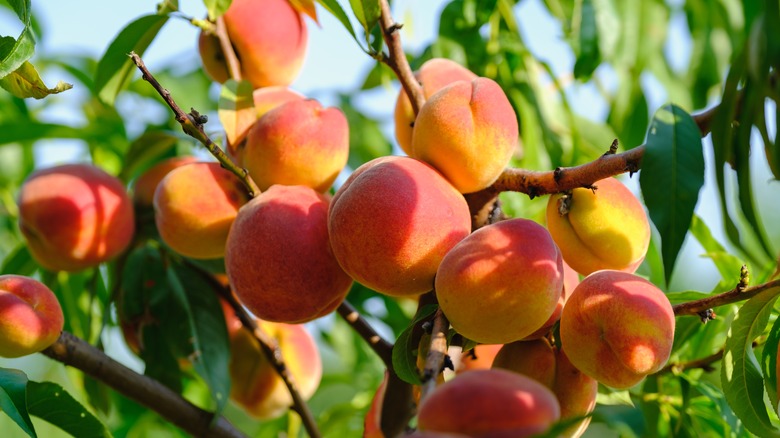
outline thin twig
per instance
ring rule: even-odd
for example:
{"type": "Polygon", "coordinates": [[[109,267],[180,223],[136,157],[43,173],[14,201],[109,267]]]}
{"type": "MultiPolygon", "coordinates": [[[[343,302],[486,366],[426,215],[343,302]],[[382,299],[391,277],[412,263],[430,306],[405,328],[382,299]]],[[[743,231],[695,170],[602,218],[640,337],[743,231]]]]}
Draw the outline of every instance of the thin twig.
{"type": "Polygon", "coordinates": [[[223,16],[220,16],[216,22],[216,35],[219,41],[220,47],[226,62],[226,66],[230,77],[237,81],[242,81],[241,67],[238,58],[230,40],[226,27],[223,16]]]}
{"type": "Polygon", "coordinates": [[[673,311],[676,316],[688,315],[697,316],[713,308],[749,299],[765,291],[772,289],[776,289],[780,293],[780,279],[754,286],[742,288],[739,284],[733,289],[729,291],[709,297],[698,300],[683,303],[673,306],[673,311]]]}
{"type": "Polygon", "coordinates": [[[96,348],[68,332],[63,332],[55,343],[42,352],[46,356],[82,371],[86,374],[104,383],[120,393],[158,413],[168,421],[194,436],[227,437],[243,437],[244,435],[222,416],[214,420],[214,414],[197,407],[157,381],[133,371],[112,359],[96,348]]]}
{"type": "Polygon", "coordinates": [[[423,371],[423,382],[420,399],[421,403],[430,393],[436,387],[438,375],[442,372],[447,354],[447,340],[446,336],[449,328],[449,322],[447,318],[441,310],[437,308],[433,323],[430,348],[426,357],[425,367],[423,371]]]}
{"type": "Polygon", "coordinates": [[[177,105],[168,91],[159,84],[159,83],[148,70],[142,60],[135,52],[130,52],[130,56],[134,63],[142,73],[142,78],[150,83],[174,113],[176,119],[186,134],[194,138],[204,145],[215,158],[220,162],[221,166],[236,175],[246,187],[251,198],[260,193],[259,189],[246,170],[236,165],[225,153],[220,147],[211,140],[204,130],[202,116],[193,109],[188,115],[177,105]]]}
{"type": "Polygon", "coordinates": [[[380,16],[380,23],[382,30],[383,38],[388,48],[388,54],[380,53],[377,56],[380,61],[383,62],[394,71],[409,99],[415,115],[417,115],[425,101],[425,97],[421,86],[415,77],[404,52],[398,30],[403,26],[396,23],[392,17],[390,7],[387,0],[380,0],[381,15],[380,16]]]}
{"type": "MultiPolygon", "coordinates": [[[[695,369],[701,369],[707,372],[712,372],[715,368],[711,365],[722,359],[722,358],[726,349],[722,348],[720,350],[710,355],[705,357],[684,362],[669,363],[663,368],[655,374],[673,373],[678,374],[686,370],[695,369]]],[[[764,343],[764,342],[753,341],[752,346],[754,348],[764,343]]]]}
{"type": "Polygon", "coordinates": [[[388,368],[392,367],[392,351],[393,345],[381,337],[350,303],[345,300],[341,304],[337,310],[339,314],[369,345],[372,349],[380,358],[388,368]]]}

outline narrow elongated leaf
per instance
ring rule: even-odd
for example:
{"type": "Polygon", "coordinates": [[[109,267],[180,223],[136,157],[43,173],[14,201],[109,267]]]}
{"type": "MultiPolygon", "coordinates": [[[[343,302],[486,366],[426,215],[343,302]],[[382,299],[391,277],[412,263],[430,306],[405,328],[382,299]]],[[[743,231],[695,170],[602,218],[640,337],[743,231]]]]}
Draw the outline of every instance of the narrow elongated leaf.
{"type": "Polygon", "coordinates": [[[57,94],[72,88],[71,84],[61,81],[53,88],[47,87],[41,78],[34,66],[28,62],[24,62],[18,69],[11,73],[0,79],[0,86],[15,96],[21,98],[30,98],[41,99],[52,94],[57,94]]]}
{"type": "Polygon", "coordinates": [[[319,24],[315,4],[315,0],[289,0],[293,7],[300,12],[309,16],[314,21],[319,24]]]}
{"type": "Polygon", "coordinates": [[[95,89],[102,101],[112,105],[119,92],[126,84],[136,68],[128,56],[130,52],[134,51],[140,56],[144,53],[168,19],[168,15],[159,15],[155,14],[140,17],[125,27],[111,43],[105,53],[99,61],[95,77],[95,89]]]}
{"type": "Polygon", "coordinates": [[[232,3],[232,0],[204,0],[204,3],[207,9],[208,16],[210,20],[215,20],[224,14],[232,3]]]}
{"type": "Polygon", "coordinates": [[[778,347],[780,347],[780,318],[778,318],[773,325],[767,338],[767,340],[763,347],[761,362],[761,367],[763,374],[766,390],[773,407],[776,412],[780,415],[780,409],[778,392],[778,371],[780,371],[778,360],[778,347]]]}
{"type": "Polygon", "coordinates": [[[721,373],[721,384],[727,400],[732,409],[750,432],[765,438],[780,437],[780,431],[770,420],[764,400],[764,386],[761,372],[752,347],[752,342],[765,328],[773,306],[780,292],[780,287],[768,289],[749,300],[740,308],[727,334],[721,373]]]}
{"type": "Polygon", "coordinates": [[[26,433],[31,437],[36,437],[37,435],[28,413],[27,406],[27,387],[28,379],[25,373],[19,370],[14,369],[0,368],[0,410],[11,418],[26,433]]]}
{"type": "Polygon", "coordinates": [[[705,256],[711,259],[724,279],[737,279],[740,269],[744,262],[734,255],[730,254],[714,237],[704,221],[698,215],[694,215],[691,224],[690,230],[693,235],[706,251],[705,256]]]}
{"type": "Polygon", "coordinates": [[[575,13],[577,14],[574,32],[575,30],[578,44],[577,57],[574,67],[574,74],[575,78],[589,78],[600,63],[599,42],[598,26],[596,20],[596,10],[592,0],[581,0],[575,13]]]}
{"type": "Polygon", "coordinates": [[[180,134],[176,132],[166,131],[147,131],[131,143],[125,155],[122,168],[119,177],[126,181],[140,170],[149,164],[155,161],[174,148],[180,139],[180,134]]]}
{"type": "Polygon", "coordinates": [[[23,275],[30,276],[38,267],[37,263],[32,258],[28,248],[25,244],[21,244],[7,256],[0,267],[0,275],[11,274],[23,275]]]}
{"type": "Polygon", "coordinates": [[[362,46],[357,38],[357,36],[348,16],[340,5],[336,0],[317,0],[317,2],[325,8],[329,12],[338,19],[353,38],[363,50],[365,50],[362,46]]]}
{"type": "Polygon", "coordinates": [[[422,384],[416,362],[416,357],[414,353],[418,346],[412,342],[412,336],[413,328],[422,320],[433,314],[437,308],[435,304],[431,304],[423,307],[418,314],[405,330],[399,335],[393,347],[392,356],[392,361],[394,370],[399,377],[406,382],[412,384],[422,384]]]}
{"type": "Polygon", "coordinates": [[[31,21],[32,17],[31,12],[30,0],[8,0],[13,10],[24,25],[24,27],[20,35],[16,38],[0,35],[0,79],[17,70],[26,61],[33,55],[34,51],[35,41],[31,25],[31,21]]]}
{"type": "Polygon", "coordinates": [[[661,235],[662,246],[661,251],[663,260],[666,282],[669,282],[676,259],[690,225],[699,192],[704,182],[704,160],[701,143],[700,131],[691,116],[679,107],[672,105],[666,105],[657,111],[649,128],[640,177],[640,184],[645,202],[649,210],[650,217],[661,235]]]}
{"type": "Polygon", "coordinates": [[[371,30],[378,20],[381,12],[378,0],[350,0],[350,4],[354,14],[363,27],[367,37],[371,30]]]}
{"type": "Polygon", "coordinates": [[[257,114],[254,106],[253,95],[253,86],[249,81],[243,80],[239,82],[229,78],[222,86],[219,101],[218,116],[227,136],[228,141],[231,145],[235,145],[245,137],[249,129],[257,119],[257,114]]]}
{"type": "Polygon", "coordinates": [[[29,413],[54,425],[75,437],[94,438],[102,438],[111,436],[105,425],[59,385],[51,382],[38,382],[30,381],[27,386],[28,407],[29,413]]]}
{"type": "Polygon", "coordinates": [[[84,130],[65,125],[27,121],[21,121],[17,123],[0,124],[0,145],[16,142],[22,142],[47,138],[68,138],[73,139],[84,138],[85,134],[84,130]]]}

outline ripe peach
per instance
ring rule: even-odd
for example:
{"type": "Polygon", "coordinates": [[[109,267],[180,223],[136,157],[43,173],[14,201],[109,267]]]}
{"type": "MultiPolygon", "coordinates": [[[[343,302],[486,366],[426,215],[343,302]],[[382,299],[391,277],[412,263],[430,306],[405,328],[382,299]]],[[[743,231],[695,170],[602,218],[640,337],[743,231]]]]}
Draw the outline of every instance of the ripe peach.
{"type": "Polygon", "coordinates": [[[436,271],[444,255],[458,242],[470,233],[471,223],[468,207],[463,197],[436,171],[426,164],[408,157],[383,157],[368,162],[356,170],[335,195],[330,209],[328,226],[334,254],[345,271],[355,280],[379,292],[393,296],[414,295],[431,290],[436,271]]]}
{"type": "Polygon", "coordinates": [[[327,191],[347,162],[349,151],[349,129],[344,114],[337,108],[324,108],[315,99],[289,101],[269,111],[255,123],[249,131],[243,153],[243,164],[262,191],[274,184],[305,185],[321,192],[327,191]]]}
{"type": "Polygon", "coordinates": [[[416,120],[412,141],[412,156],[429,163],[438,170],[462,193],[476,192],[492,184],[507,166],[518,143],[518,123],[516,115],[508,99],[498,84],[488,78],[478,78],[471,81],[457,81],[436,92],[421,108],[416,120]]]}
{"type": "MultiPolygon", "coordinates": [[[[587,415],[594,409],[598,390],[598,382],[584,374],[572,365],[563,351],[551,346],[547,340],[543,338],[535,340],[515,342],[504,346],[499,352],[493,364],[494,368],[506,369],[528,376],[541,383],[553,391],[561,407],[561,419],[575,418],[587,415]]],[[[584,432],[590,421],[588,417],[570,428],[560,437],[578,437],[584,432]]]]}
{"type": "Polygon", "coordinates": [[[497,354],[503,346],[502,344],[479,344],[470,351],[462,353],[459,366],[455,369],[457,373],[480,369],[490,369],[497,354]]]}
{"type": "MultiPolygon", "coordinates": [[[[463,80],[471,81],[478,76],[456,62],[447,59],[439,58],[434,58],[425,62],[415,76],[420,83],[426,100],[442,88],[456,81],[463,80]]],[[[395,121],[395,135],[400,147],[407,155],[412,156],[412,140],[415,118],[414,112],[408,96],[402,88],[399,93],[396,103],[394,115],[395,121]]]]}
{"type": "Polygon", "coordinates": [[[536,331],[550,318],[559,300],[562,288],[562,261],[560,253],[548,232],[541,226],[527,219],[511,219],[481,228],[456,245],[443,259],[437,273],[435,283],[436,294],[441,308],[455,329],[464,336],[477,342],[499,344],[520,340],[536,331]]]}
{"type": "Polygon", "coordinates": [[[178,167],[166,175],[156,189],[153,201],[157,228],[163,241],[175,251],[185,256],[198,259],[220,258],[224,255],[227,235],[240,207],[249,199],[244,187],[237,177],[214,162],[197,162],[178,167]]]}
{"type": "Polygon", "coordinates": [[[525,338],[526,340],[537,339],[541,337],[546,336],[560,318],[561,313],[567,299],[571,294],[574,289],[579,283],[579,277],[576,271],[574,271],[564,260],[563,265],[563,288],[558,302],[553,313],[543,326],[532,334],[525,338]]]}
{"type": "Polygon", "coordinates": [[[126,249],[131,241],[135,227],[132,203],[121,181],[97,167],[86,164],[69,164],[36,171],[23,184],[18,197],[20,230],[26,239],[31,255],[43,267],[50,270],[77,271],[108,261],[126,249]]]}
{"type": "Polygon", "coordinates": [[[197,161],[196,157],[188,156],[181,156],[167,159],[156,164],[139,176],[136,180],[134,185],[133,198],[134,202],[139,205],[152,207],[153,199],[155,191],[161,180],[172,170],[183,165],[193,163],[197,161]]]}
{"type": "Polygon", "coordinates": [[[672,306],[664,294],[650,282],[632,274],[619,271],[598,271],[585,278],[575,290],[564,307],[560,327],[560,334],[562,346],[574,366],[605,385],[620,389],[632,387],[647,375],[660,370],[669,358],[673,342],[675,322],[672,306]]]}
{"type": "MultiPolygon", "coordinates": [[[[233,385],[231,385],[231,399],[241,406],[250,414],[259,419],[266,419],[279,416],[292,406],[292,399],[286,386],[266,357],[253,335],[247,330],[239,330],[231,338],[231,357],[229,369],[233,385]]],[[[319,385],[322,374],[322,365],[315,341],[302,325],[292,325],[259,321],[260,328],[277,341],[287,368],[295,381],[298,390],[304,399],[310,398],[319,385]]]]}
{"type": "Polygon", "coordinates": [[[551,195],[546,212],[548,229],[559,246],[564,259],[575,270],[581,274],[587,275],[598,270],[611,269],[633,273],[646,256],[650,238],[650,229],[648,220],[641,204],[631,192],[617,179],[607,178],[593,184],[598,188],[595,192],[585,188],[573,189],[570,198],[564,198],[562,194],[551,195]]]}
{"type": "MultiPolygon", "coordinates": [[[[242,77],[252,83],[255,88],[277,85],[289,85],[298,74],[302,66],[307,46],[307,29],[300,13],[286,0],[233,0],[229,8],[223,16],[227,32],[240,61],[242,77]]],[[[201,33],[198,44],[205,71],[216,81],[221,83],[229,79],[224,55],[215,36],[201,33]]]]}
{"type": "Polygon", "coordinates": [[[342,270],[331,251],[327,228],[328,198],[308,187],[275,185],[245,205],[239,212],[228,237],[225,264],[230,283],[238,297],[249,310],[262,319],[276,322],[299,323],[309,321],[329,313],[341,303],[350,289],[353,280],[342,270]]]}
{"type": "Polygon", "coordinates": [[[32,278],[16,275],[1,275],[0,280],[0,356],[10,358],[20,357],[41,351],[53,344],[58,338],[63,328],[64,322],[64,316],[58,300],[54,294],[47,286],[32,278]]]}
{"type": "Polygon", "coordinates": [[[418,425],[421,430],[428,431],[460,433],[470,436],[484,438],[517,438],[530,436],[544,431],[560,418],[560,408],[554,394],[547,388],[532,379],[510,371],[495,369],[489,370],[478,370],[458,375],[453,379],[435,389],[421,404],[418,415],[418,425]]]}

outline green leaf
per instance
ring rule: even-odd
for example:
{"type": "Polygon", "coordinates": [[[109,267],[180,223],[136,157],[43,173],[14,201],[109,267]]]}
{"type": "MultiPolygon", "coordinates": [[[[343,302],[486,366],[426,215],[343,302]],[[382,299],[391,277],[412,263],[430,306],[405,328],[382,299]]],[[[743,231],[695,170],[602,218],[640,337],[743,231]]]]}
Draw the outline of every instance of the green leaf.
{"type": "Polygon", "coordinates": [[[358,44],[362,50],[365,50],[357,38],[356,34],[348,16],[340,5],[336,0],[317,0],[317,2],[325,8],[329,12],[338,19],[353,38],[358,44]]]}
{"type": "Polygon", "coordinates": [[[28,276],[34,273],[38,266],[36,262],[32,258],[28,248],[25,244],[20,244],[17,248],[12,251],[5,259],[0,267],[0,275],[11,274],[23,275],[28,276]]]}
{"type": "Polygon", "coordinates": [[[707,226],[704,222],[698,215],[694,215],[691,224],[690,230],[693,235],[706,251],[705,256],[711,259],[724,279],[733,279],[737,282],[739,272],[744,262],[737,257],[731,254],[716,240],[707,226]]]}
{"type": "Polygon", "coordinates": [[[155,14],[140,17],[122,29],[109,46],[99,62],[95,76],[95,89],[101,99],[106,103],[112,105],[119,92],[127,83],[136,67],[128,56],[129,52],[135,52],[141,57],[168,19],[168,15],[159,15],[155,14]]]}
{"type": "Polygon", "coordinates": [[[419,322],[433,314],[436,310],[438,306],[434,304],[430,304],[423,307],[409,325],[398,337],[393,347],[392,356],[393,369],[400,379],[411,384],[422,384],[416,362],[416,357],[414,353],[418,346],[413,343],[412,335],[414,328],[419,322]]]}
{"type": "Polygon", "coordinates": [[[392,154],[392,147],[390,143],[384,136],[377,121],[368,118],[354,108],[347,96],[342,96],[340,108],[341,107],[347,119],[349,128],[349,154],[348,165],[353,169],[375,158],[392,154]]]}
{"type": "Polygon", "coordinates": [[[123,162],[123,167],[119,175],[120,179],[126,181],[141,170],[156,162],[168,152],[174,149],[181,138],[179,134],[175,132],[154,130],[145,132],[131,143],[125,155],[123,162]]]}
{"type": "Polygon", "coordinates": [[[647,129],[649,119],[648,104],[640,84],[638,77],[634,77],[624,72],[618,72],[619,82],[619,87],[613,101],[607,121],[615,129],[622,146],[626,149],[630,149],[643,143],[647,129]]]}
{"type": "Polygon", "coordinates": [[[84,137],[84,131],[80,129],[65,125],[33,122],[25,119],[24,121],[0,124],[0,145],[16,142],[20,142],[43,139],[44,138],[60,138],[79,139],[84,137]]]}
{"type": "Polygon", "coordinates": [[[111,437],[110,433],[102,422],[86,409],[59,385],[51,382],[38,382],[30,381],[27,386],[28,406],[29,413],[54,425],[75,437],[93,438],[111,437]]]}
{"type": "Polygon", "coordinates": [[[19,37],[15,39],[7,36],[0,36],[0,79],[15,71],[34,54],[35,40],[31,24],[32,18],[30,0],[7,0],[17,15],[24,25],[24,27],[19,37]]]}
{"type": "Polygon", "coordinates": [[[31,437],[36,437],[37,435],[28,413],[27,406],[27,393],[26,389],[28,381],[26,374],[20,370],[0,368],[0,410],[10,417],[21,429],[31,437]]]}
{"type": "Polygon", "coordinates": [[[209,20],[215,20],[224,14],[232,3],[232,0],[204,0],[204,3],[207,9],[209,20]]]}
{"type": "Polygon", "coordinates": [[[378,22],[381,12],[380,6],[378,0],[350,0],[350,4],[353,12],[363,27],[367,38],[375,24],[378,22]]]}
{"type": "Polygon", "coordinates": [[[577,40],[577,48],[576,52],[577,58],[574,67],[574,77],[578,79],[584,79],[589,78],[601,62],[599,50],[599,39],[598,28],[596,20],[596,11],[594,6],[592,0],[581,0],[575,13],[577,20],[573,25],[577,40]]]}
{"type": "Polygon", "coordinates": [[[761,363],[766,390],[770,400],[776,412],[780,415],[780,403],[778,391],[778,360],[777,355],[780,344],[780,318],[776,318],[767,338],[766,342],[763,347],[761,363]]]}
{"type": "Polygon", "coordinates": [[[226,135],[229,145],[236,145],[245,138],[249,130],[258,119],[257,111],[254,106],[253,90],[253,86],[250,81],[243,80],[239,82],[229,78],[222,86],[219,97],[218,116],[226,135]]]}
{"type": "Polygon", "coordinates": [[[771,311],[780,291],[780,286],[766,290],[750,299],[741,307],[728,330],[721,370],[721,384],[727,400],[732,409],[750,432],[765,438],[780,437],[780,430],[770,420],[764,400],[763,382],[761,372],[752,348],[752,342],[765,328],[771,311]]]}
{"type": "Polygon", "coordinates": [[[690,224],[698,198],[699,191],[704,183],[704,161],[699,128],[690,115],[675,105],[667,105],[656,111],[648,131],[646,149],[642,159],[640,182],[643,196],[651,218],[661,236],[665,279],[669,282],[675,262],[690,224]]]}
{"type": "Polygon", "coordinates": [[[57,94],[72,88],[72,85],[60,80],[54,88],[48,88],[43,82],[34,66],[28,62],[24,62],[18,69],[11,73],[0,79],[0,86],[15,96],[21,98],[30,98],[41,99],[52,94],[57,94]]]}

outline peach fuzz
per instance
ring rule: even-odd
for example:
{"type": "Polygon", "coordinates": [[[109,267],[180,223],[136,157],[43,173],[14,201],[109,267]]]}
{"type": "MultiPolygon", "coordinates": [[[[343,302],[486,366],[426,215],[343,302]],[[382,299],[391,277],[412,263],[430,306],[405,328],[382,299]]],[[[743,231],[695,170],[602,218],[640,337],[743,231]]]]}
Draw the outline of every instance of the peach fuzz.
{"type": "Polygon", "coordinates": [[[368,162],[356,170],[335,195],[330,208],[328,226],[334,254],[343,268],[353,279],[379,292],[393,296],[416,295],[432,290],[434,277],[442,258],[455,244],[468,235],[471,229],[471,218],[465,199],[440,174],[427,164],[407,157],[383,157],[368,162]]]}
{"type": "Polygon", "coordinates": [[[430,97],[420,110],[415,122],[415,127],[412,139],[412,156],[429,163],[438,170],[462,193],[476,192],[492,184],[507,166],[518,143],[519,134],[517,117],[508,99],[498,84],[487,78],[478,78],[471,81],[458,81],[441,89],[430,97]]]}
{"type": "Polygon", "coordinates": [[[572,191],[570,199],[564,201],[562,194],[553,195],[549,198],[546,214],[548,228],[559,247],[566,262],[575,270],[584,276],[598,270],[607,269],[619,270],[633,273],[645,258],[650,239],[650,226],[645,212],[640,202],[621,182],[614,178],[607,178],[594,183],[598,190],[579,188],[572,191]],[[568,211],[565,215],[561,214],[561,202],[568,202],[568,211]]]}
{"type": "Polygon", "coordinates": [[[237,177],[214,162],[197,162],[178,167],[166,175],[156,189],[153,202],[157,228],[163,241],[179,254],[196,259],[210,259],[222,257],[225,251],[225,244],[230,227],[242,205],[247,202],[248,196],[244,187],[237,177]]]}
{"type": "Polygon", "coordinates": [[[418,427],[423,431],[432,431],[450,433],[458,433],[481,438],[518,438],[530,436],[544,431],[560,418],[560,407],[553,393],[547,388],[532,379],[510,371],[495,369],[489,370],[477,370],[459,375],[432,391],[419,407],[418,416],[418,427]]]}
{"type": "Polygon", "coordinates": [[[441,309],[448,318],[454,329],[466,337],[480,343],[501,344],[519,340],[535,332],[550,318],[559,300],[563,284],[561,255],[549,234],[543,227],[528,219],[511,219],[481,228],[460,242],[442,260],[435,279],[436,293],[441,309]]]}
{"type": "Polygon", "coordinates": [[[55,295],[46,285],[32,278],[16,275],[1,275],[0,280],[0,356],[8,358],[20,357],[41,351],[53,344],[58,338],[63,328],[64,318],[61,307],[55,295]]]}
{"type": "Polygon", "coordinates": [[[77,271],[98,265],[115,257],[129,246],[135,230],[135,218],[132,203],[121,181],[97,167],[87,164],[69,164],[39,170],[30,175],[21,187],[18,198],[19,212],[19,227],[26,240],[32,257],[44,268],[54,271],[77,271]]]}
{"type": "Polygon", "coordinates": [[[349,129],[346,118],[340,110],[332,107],[324,108],[314,99],[288,101],[268,112],[255,123],[249,131],[243,153],[243,164],[262,191],[274,184],[304,185],[321,192],[327,191],[347,162],[349,151],[349,129]]]}
{"type": "Polygon", "coordinates": [[[145,206],[152,206],[155,190],[163,178],[172,170],[183,165],[197,162],[197,158],[190,156],[182,156],[180,157],[172,157],[157,163],[139,176],[134,183],[133,198],[134,202],[138,205],[145,206]]]}
{"type": "Polygon", "coordinates": [[[596,272],[583,279],[564,307],[560,325],[560,335],[562,346],[574,366],[598,381],[608,386],[619,389],[629,388],[642,380],[645,376],[661,369],[670,356],[674,336],[675,320],[671,304],[662,291],[648,281],[629,273],[605,270],[596,272]]]}
{"type": "Polygon", "coordinates": [[[352,280],[341,268],[336,260],[330,247],[327,228],[328,198],[308,187],[276,185],[252,200],[240,210],[228,236],[225,264],[230,283],[239,299],[253,313],[260,318],[268,321],[292,323],[303,323],[328,314],[342,302],[351,287],[352,280]]]}
{"type": "MultiPolygon", "coordinates": [[[[307,47],[307,28],[300,13],[286,0],[234,0],[223,16],[228,35],[240,61],[242,77],[252,83],[254,88],[278,85],[289,85],[297,76],[302,66],[307,47]]],[[[198,44],[205,71],[214,80],[221,83],[226,81],[229,77],[223,53],[215,36],[201,33],[198,44]]]]}
{"type": "MultiPolygon", "coordinates": [[[[465,80],[469,81],[477,78],[476,74],[457,63],[448,59],[434,58],[423,63],[419,70],[415,75],[421,86],[426,99],[430,98],[433,94],[447,85],[460,80],[465,80]]],[[[407,155],[412,156],[412,141],[415,119],[415,115],[409,97],[401,87],[396,103],[394,114],[396,138],[400,147],[407,155]]]]}
{"type": "Polygon", "coordinates": [[[560,297],[553,313],[543,326],[532,334],[525,338],[525,340],[537,339],[546,336],[560,318],[563,308],[568,297],[579,283],[579,276],[564,260],[563,265],[563,287],[560,297]]]}
{"type": "MultiPolygon", "coordinates": [[[[279,416],[292,406],[292,399],[286,386],[266,357],[258,342],[248,330],[238,330],[231,338],[231,356],[229,370],[233,385],[231,385],[231,399],[243,408],[251,415],[259,419],[267,419],[279,416]]],[[[315,341],[302,325],[291,325],[258,321],[261,330],[276,340],[287,368],[294,380],[299,392],[304,399],[309,399],[314,393],[319,385],[322,375],[322,363],[315,341]]]]}

